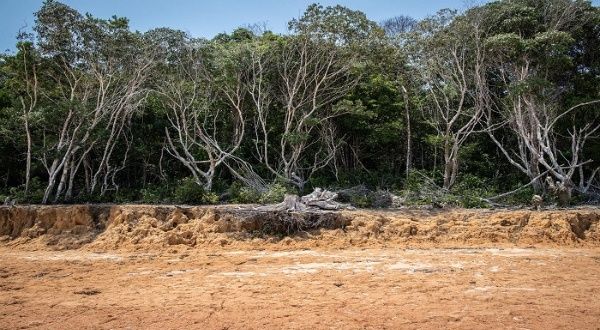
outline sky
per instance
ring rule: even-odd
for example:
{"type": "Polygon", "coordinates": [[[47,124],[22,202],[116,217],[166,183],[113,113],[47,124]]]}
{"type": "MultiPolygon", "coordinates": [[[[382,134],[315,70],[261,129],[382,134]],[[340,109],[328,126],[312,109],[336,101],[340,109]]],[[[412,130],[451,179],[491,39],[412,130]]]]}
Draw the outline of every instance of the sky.
{"type": "MultiPolygon", "coordinates": [[[[320,0],[167,0],[63,0],[61,1],[83,13],[88,12],[99,18],[109,18],[114,15],[130,18],[130,28],[143,32],[156,27],[169,27],[189,32],[192,36],[210,38],[221,32],[232,32],[236,27],[254,24],[265,24],[268,29],[277,33],[286,33],[288,20],[301,15],[309,4],[317,2],[325,6],[340,4],[355,10],[361,10],[372,20],[378,22],[390,17],[405,15],[417,18],[423,18],[445,8],[464,9],[469,4],[485,3],[490,0],[320,0]]],[[[33,13],[41,7],[43,0],[0,0],[0,11],[2,17],[0,21],[0,52],[14,50],[15,38],[19,30],[24,27],[32,28],[34,21],[33,13]]],[[[600,0],[593,0],[594,5],[600,5],[600,0]]]]}

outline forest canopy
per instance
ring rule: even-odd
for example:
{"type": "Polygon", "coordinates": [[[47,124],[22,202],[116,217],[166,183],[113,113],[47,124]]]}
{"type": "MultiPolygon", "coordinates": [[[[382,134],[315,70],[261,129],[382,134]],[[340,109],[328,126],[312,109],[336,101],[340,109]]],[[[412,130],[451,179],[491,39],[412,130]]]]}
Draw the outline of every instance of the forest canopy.
{"type": "Polygon", "coordinates": [[[310,5],[302,16],[290,20],[288,33],[277,34],[260,27],[242,27],[207,40],[163,26],[143,33],[131,30],[127,17],[96,18],[57,1],[47,0],[36,13],[34,30],[18,34],[15,53],[0,57],[0,195],[26,203],[128,202],[201,204],[222,202],[245,203],[280,201],[284,193],[305,193],[315,187],[361,192],[350,196],[350,202],[363,207],[380,205],[380,192],[392,192],[412,204],[442,203],[469,207],[528,202],[535,193],[550,201],[557,189],[566,190],[574,202],[599,202],[600,198],[600,8],[585,0],[499,0],[458,12],[448,8],[422,20],[400,15],[376,23],[363,13],[343,6],[310,5]]]}

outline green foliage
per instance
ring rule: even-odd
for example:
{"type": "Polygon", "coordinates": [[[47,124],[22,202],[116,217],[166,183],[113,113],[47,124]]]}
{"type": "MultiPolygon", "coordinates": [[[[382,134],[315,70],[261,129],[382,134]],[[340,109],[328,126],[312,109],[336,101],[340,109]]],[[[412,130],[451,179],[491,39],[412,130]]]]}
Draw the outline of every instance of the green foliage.
{"type": "Polygon", "coordinates": [[[503,34],[498,34],[491,37],[486,40],[486,46],[490,51],[497,55],[501,55],[505,58],[513,58],[519,55],[526,49],[526,45],[522,37],[514,33],[505,33],[503,34]]]}
{"type": "Polygon", "coordinates": [[[44,195],[44,183],[35,176],[30,182],[29,191],[26,195],[25,190],[25,185],[10,188],[7,195],[18,203],[31,203],[36,204],[41,203],[44,195]]]}
{"type": "Polygon", "coordinates": [[[191,204],[213,204],[217,203],[219,199],[217,195],[211,192],[208,192],[192,178],[184,178],[177,183],[173,193],[173,199],[176,203],[191,204]]]}
{"type": "Polygon", "coordinates": [[[373,203],[373,200],[370,195],[355,195],[357,196],[352,196],[350,199],[350,204],[358,208],[368,208],[372,207],[373,203]]]}
{"type": "MultiPolygon", "coordinates": [[[[158,203],[171,203],[197,205],[208,204],[217,204],[219,201],[219,197],[216,193],[206,191],[203,187],[196,183],[194,179],[187,177],[170,184],[169,183],[161,184],[151,184],[144,188],[140,189],[140,198],[141,202],[149,204],[158,203]]],[[[132,194],[122,193],[115,198],[115,199],[121,202],[131,202],[132,194]]]]}
{"type": "Polygon", "coordinates": [[[152,204],[157,203],[164,203],[168,202],[170,197],[172,193],[172,189],[170,189],[168,184],[153,184],[141,189],[140,190],[140,195],[142,203],[152,204]]]}
{"type": "Polygon", "coordinates": [[[283,138],[291,144],[291,145],[295,145],[299,144],[304,143],[309,139],[309,135],[306,133],[299,133],[291,132],[293,133],[286,134],[283,138]]]}
{"type": "Polygon", "coordinates": [[[289,29],[297,33],[307,35],[336,43],[352,44],[353,43],[376,40],[384,37],[384,30],[374,22],[368,19],[364,13],[352,10],[340,5],[324,7],[318,4],[310,4],[300,19],[294,19],[289,22],[289,29]]]}
{"type": "Polygon", "coordinates": [[[265,191],[262,193],[251,188],[243,185],[239,182],[235,182],[229,187],[228,192],[230,196],[229,201],[233,203],[257,203],[268,204],[279,203],[283,201],[285,194],[297,194],[297,192],[292,188],[284,184],[276,182],[268,185],[265,191]]]}
{"type": "Polygon", "coordinates": [[[482,199],[495,195],[494,185],[488,180],[470,174],[466,174],[460,177],[457,182],[450,191],[441,188],[431,176],[431,175],[440,177],[434,173],[429,173],[421,171],[412,171],[405,183],[404,189],[400,194],[405,198],[407,205],[422,206],[443,206],[473,208],[480,208],[487,207],[488,203],[482,199]]]}
{"type": "Polygon", "coordinates": [[[278,203],[283,201],[285,194],[293,193],[296,194],[294,190],[287,186],[281,183],[273,183],[267,186],[267,190],[261,194],[259,201],[264,204],[274,203],[278,203]]]}
{"type": "MultiPolygon", "coordinates": [[[[530,205],[533,195],[536,193],[533,188],[530,186],[520,190],[513,194],[506,197],[501,202],[510,205],[530,205]]],[[[509,191],[515,190],[516,189],[521,188],[521,185],[513,185],[509,191]]]]}
{"type": "Polygon", "coordinates": [[[259,203],[261,196],[260,192],[256,191],[256,190],[249,187],[245,186],[239,182],[234,182],[229,188],[228,192],[229,192],[230,197],[229,201],[233,203],[238,203],[243,204],[250,203],[254,204],[255,203],[259,203]]]}
{"type": "MultiPolygon", "coordinates": [[[[239,28],[206,40],[167,27],[140,33],[130,30],[128,18],[99,19],[56,1],[45,1],[37,14],[33,33],[19,35],[15,54],[3,54],[0,60],[0,192],[20,203],[40,203],[47,188],[51,189],[50,203],[64,172],[58,170],[53,188],[48,175],[54,161],[74,171],[72,197],[59,196],[58,203],[120,202],[215,204],[222,198],[234,203],[278,203],[286,193],[299,193],[287,182],[273,181],[290,167],[281,158],[299,160],[292,166],[309,187],[332,187],[336,190],[362,185],[372,190],[353,195],[346,201],[358,207],[378,207],[384,191],[395,190],[412,206],[439,205],[485,208],[484,198],[515,189],[528,182],[526,175],[512,165],[484,131],[486,123],[479,123],[458,149],[460,174],[451,190],[442,190],[445,144],[461,140],[444,134],[442,115],[430,115],[437,105],[431,96],[433,90],[450,112],[463,100],[465,113],[457,117],[455,125],[466,122],[478,104],[474,62],[481,55],[484,59],[481,69],[494,110],[490,115],[498,140],[510,147],[517,147],[518,138],[510,131],[515,119],[505,117],[508,108],[525,100],[538,109],[557,114],[579,103],[600,98],[600,9],[587,1],[553,0],[498,0],[460,12],[451,9],[417,22],[405,17],[397,28],[385,23],[389,36],[362,12],[341,6],[310,5],[301,17],[290,21],[290,34],[258,33],[252,28],[239,28]],[[211,161],[210,150],[230,151],[264,181],[272,182],[263,193],[240,184],[228,166],[243,173],[235,161],[217,164],[209,192],[190,178],[190,164],[205,169],[211,161]],[[287,100],[286,84],[294,84],[296,75],[290,73],[305,61],[308,78],[288,90],[310,96],[319,80],[314,77],[325,68],[317,65],[333,61],[330,73],[341,72],[314,98],[287,100]],[[461,83],[447,74],[455,54],[464,64],[468,98],[461,100],[461,83]],[[170,102],[192,111],[181,123],[194,136],[184,136],[171,124],[179,118],[169,107],[170,102]],[[168,147],[167,130],[174,144],[183,143],[196,160],[185,163],[168,147]],[[31,140],[31,180],[27,196],[24,189],[28,136],[31,140]],[[107,174],[108,190],[101,194],[97,184],[92,192],[89,181],[107,174]],[[101,113],[95,113],[98,91],[106,93],[101,113]],[[310,166],[326,158],[330,149],[335,149],[335,157],[314,169],[310,166]],[[138,72],[146,78],[136,82],[138,65],[149,64],[148,71],[138,72]],[[410,174],[406,166],[409,135],[411,143],[410,174]],[[131,99],[112,96],[134,90],[131,99]],[[242,136],[240,145],[233,148],[235,134],[242,136]],[[131,113],[110,112],[121,105],[131,113]],[[68,94],[74,81],[78,83],[73,95],[68,94]],[[258,119],[259,109],[267,115],[258,119]],[[484,31],[477,39],[474,31],[484,31]],[[108,149],[112,155],[102,159],[108,149]]],[[[553,152],[566,158],[571,156],[570,134],[587,125],[599,125],[600,117],[596,103],[562,117],[552,134],[558,141],[553,152]]],[[[593,136],[583,145],[580,160],[585,178],[600,164],[600,141],[593,136]]],[[[502,203],[528,205],[534,192],[530,187],[503,199],[502,203]]],[[[594,199],[576,196],[582,202],[594,199]]],[[[572,180],[579,182],[578,170],[572,180]]]]}
{"type": "Polygon", "coordinates": [[[493,184],[488,180],[469,174],[464,174],[453,187],[451,193],[458,197],[458,200],[461,206],[467,208],[482,208],[488,206],[488,203],[483,200],[485,198],[496,194],[493,184]]]}

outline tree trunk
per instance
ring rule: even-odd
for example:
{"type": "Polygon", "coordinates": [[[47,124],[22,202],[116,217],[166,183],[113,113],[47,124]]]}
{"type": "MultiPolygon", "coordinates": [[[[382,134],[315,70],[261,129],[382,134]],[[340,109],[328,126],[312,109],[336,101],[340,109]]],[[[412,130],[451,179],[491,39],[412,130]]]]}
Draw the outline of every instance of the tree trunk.
{"type": "Polygon", "coordinates": [[[443,187],[443,188],[448,189],[452,188],[451,187],[452,182],[453,164],[450,162],[446,162],[446,163],[444,167],[444,175],[443,180],[444,178],[443,187]]]}
{"type": "Polygon", "coordinates": [[[71,161],[69,158],[66,162],[62,169],[62,173],[61,177],[54,199],[53,203],[57,203],[61,196],[65,187],[67,180],[69,170],[71,161]]]}
{"type": "Polygon", "coordinates": [[[452,184],[452,174],[454,171],[453,166],[454,168],[454,161],[451,157],[451,150],[450,145],[447,137],[446,140],[444,144],[444,165],[443,188],[448,189],[450,189],[452,184]]]}
{"type": "Polygon", "coordinates": [[[31,172],[31,162],[32,144],[31,133],[29,128],[29,124],[28,115],[26,115],[25,118],[25,127],[27,142],[26,166],[25,190],[25,195],[28,197],[31,172]]]}
{"type": "Polygon", "coordinates": [[[410,113],[408,101],[407,89],[403,86],[402,87],[404,97],[405,109],[406,126],[407,132],[406,165],[406,178],[408,178],[411,169],[412,157],[412,143],[410,113]]]}
{"type": "Polygon", "coordinates": [[[541,180],[539,178],[540,174],[539,167],[539,162],[535,160],[532,159],[530,162],[530,167],[529,169],[530,173],[529,177],[533,182],[532,186],[534,190],[535,193],[539,195],[543,193],[544,191],[544,187],[541,180]]]}
{"type": "Polygon", "coordinates": [[[42,202],[43,204],[47,204],[49,197],[50,197],[55,185],[56,178],[56,174],[54,172],[53,174],[49,176],[49,180],[47,186],[45,190],[44,195],[42,202]]]}

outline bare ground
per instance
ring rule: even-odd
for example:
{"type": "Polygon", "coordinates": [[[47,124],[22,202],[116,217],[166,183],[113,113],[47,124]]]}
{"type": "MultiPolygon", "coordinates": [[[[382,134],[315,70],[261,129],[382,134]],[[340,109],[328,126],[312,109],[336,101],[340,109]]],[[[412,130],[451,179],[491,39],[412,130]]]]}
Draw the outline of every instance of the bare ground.
{"type": "Polygon", "coordinates": [[[177,329],[182,328],[220,329],[307,328],[391,329],[456,328],[481,329],[600,329],[600,248],[597,234],[600,211],[595,209],[543,212],[508,211],[498,212],[457,210],[442,214],[362,211],[344,215],[349,219],[342,228],[319,229],[287,236],[240,233],[242,226],[235,223],[224,229],[216,221],[200,211],[203,220],[189,219],[173,228],[183,227],[180,239],[173,239],[172,229],[159,228],[173,219],[172,213],[154,212],[148,206],[126,220],[118,218],[126,209],[104,218],[93,216],[88,224],[79,212],[67,207],[61,211],[36,211],[20,220],[0,209],[0,229],[5,236],[0,247],[0,329],[32,328],[43,329],[85,328],[177,329]],[[406,217],[410,226],[407,234],[398,230],[406,217]],[[159,221],[158,231],[147,225],[152,219],[159,221]]]}

